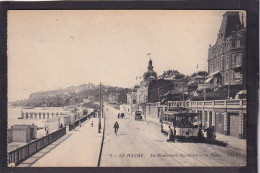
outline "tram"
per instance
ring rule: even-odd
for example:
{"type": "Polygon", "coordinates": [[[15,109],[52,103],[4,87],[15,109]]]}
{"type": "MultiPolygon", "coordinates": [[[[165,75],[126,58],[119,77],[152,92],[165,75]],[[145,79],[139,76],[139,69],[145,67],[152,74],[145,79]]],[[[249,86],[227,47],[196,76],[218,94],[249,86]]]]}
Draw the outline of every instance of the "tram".
{"type": "Polygon", "coordinates": [[[169,125],[173,131],[174,138],[178,140],[197,140],[198,136],[199,128],[198,114],[196,113],[191,113],[189,109],[177,107],[178,108],[172,108],[172,109],[168,111],[164,111],[161,116],[161,129],[162,133],[168,134],[169,130],[169,125]]]}

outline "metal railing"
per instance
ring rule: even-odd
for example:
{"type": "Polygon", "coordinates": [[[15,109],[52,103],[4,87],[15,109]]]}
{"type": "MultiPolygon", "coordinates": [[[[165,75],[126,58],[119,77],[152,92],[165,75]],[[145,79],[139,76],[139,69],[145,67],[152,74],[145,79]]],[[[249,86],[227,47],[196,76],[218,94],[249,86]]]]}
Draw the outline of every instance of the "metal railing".
{"type": "Polygon", "coordinates": [[[84,122],[92,116],[90,113],[89,115],[85,116],[82,118],[78,120],[74,121],[74,122],[69,124],[69,131],[73,130],[74,129],[78,126],[79,126],[79,124],[84,122]]]}
{"type": "Polygon", "coordinates": [[[42,149],[47,146],[61,137],[66,134],[66,127],[64,127],[60,129],[43,137],[32,142],[26,145],[16,149],[8,153],[8,164],[13,163],[15,163],[16,166],[28,158],[42,149]]]}
{"type": "MultiPolygon", "coordinates": [[[[246,108],[247,102],[247,100],[245,99],[234,99],[232,100],[218,100],[200,101],[186,101],[186,105],[188,105],[188,107],[195,108],[200,107],[215,108],[213,107],[224,108],[230,108],[230,107],[234,108],[238,108],[242,109],[246,108]]],[[[171,107],[179,107],[177,106],[183,107],[183,102],[181,101],[174,101],[169,104],[168,105],[169,109],[171,107]]]]}

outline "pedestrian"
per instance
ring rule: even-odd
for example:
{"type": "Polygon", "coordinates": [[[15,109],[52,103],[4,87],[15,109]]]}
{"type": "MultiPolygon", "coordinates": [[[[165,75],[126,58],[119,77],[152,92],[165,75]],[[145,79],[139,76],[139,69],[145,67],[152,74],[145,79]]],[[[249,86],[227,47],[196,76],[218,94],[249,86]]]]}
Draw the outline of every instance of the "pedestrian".
{"type": "Polygon", "coordinates": [[[120,113],[118,113],[118,120],[120,117],[120,113]]]}
{"type": "Polygon", "coordinates": [[[49,133],[49,130],[47,125],[46,130],[46,137],[49,133]]]}
{"type": "Polygon", "coordinates": [[[63,124],[61,122],[60,128],[63,128],[63,124]]]}
{"type": "Polygon", "coordinates": [[[213,125],[212,127],[212,142],[214,143],[216,139],[215,129],[213,125]]]}
{"type": "Polygon", "coordinates": [[[116,136],[119,128],[119,125],[117,121],[116,121],[114,125],[115,132],[116,136]]]}
{"type": "Polygon", "coordinates": [[[213,128],[209,127],[203,131],[206,132],[207,132],[207,141],[208,143],[212,143],[213,142],[212,139],[212,129],[213,128]]]}
{"type": "Polygon", "coordinates": [[[174,141],[174,136],[172,128],[169,126],[168,125],[169,128],[167,140],[167,142],[172,141],[174,141]]]}
{"type": "Polygon", "coordinates": [[[202,130],[202,126],[203,125],[199,124],[198,133],[198,141],[201,142],[202,142],[204,138],[203,137],[202,130]]]}
{"type": "Polygon", "coordinates": [[[91,123],[91,127],[93,127],[93,120],[91,123]]]}

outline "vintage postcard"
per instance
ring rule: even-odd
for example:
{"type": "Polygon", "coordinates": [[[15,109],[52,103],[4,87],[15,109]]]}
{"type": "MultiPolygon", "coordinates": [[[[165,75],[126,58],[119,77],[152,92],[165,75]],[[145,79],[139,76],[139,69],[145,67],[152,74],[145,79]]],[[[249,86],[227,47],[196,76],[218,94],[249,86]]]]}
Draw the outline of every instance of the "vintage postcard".
{"type": "Polygon", "coordinates": [[[8,10],[7,27],[8,87],[8,126],[7,135],[8,167],[234,167],[247,165],[247,111],[246,64],[247,12],[242,10],[8,10]]]}

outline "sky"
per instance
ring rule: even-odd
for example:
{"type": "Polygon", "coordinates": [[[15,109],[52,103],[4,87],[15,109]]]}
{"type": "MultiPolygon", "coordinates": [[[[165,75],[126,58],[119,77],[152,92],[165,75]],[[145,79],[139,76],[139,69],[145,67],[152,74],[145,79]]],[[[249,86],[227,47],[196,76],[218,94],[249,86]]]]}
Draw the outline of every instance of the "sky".
{"type": "MultiPolygon", "coordinates": [[[[199,70],[203,70],[207,69],[207,60],[209,44],[214,45],[216,41],[217,36],[221,23],[223,14],[227,11],[217,10],[194,11],[182,10],[66,10],[60,11],[56,10],[48,11],[41,10],[37,11],[30,10],[8,10],[8,34],[7,49],[8,59],[8,101],[28,98],[29,94],[34,92],[51,90],[61,88],[66,88],[70,86],[76,86],[90,82],[96,84],[100,83],[107,85],[123,87],[132,87],[139,82],[135,78],[142,75],[147,69],[149,58],[153,60],[154,71],[160,76],[165,70],[174,69],[186,75],[190,75],[199,70]],[[151,52],[151,56],[146,55],[151,52]]],[[[247,14],[243,11],[244,16],[247,14]]]]}

